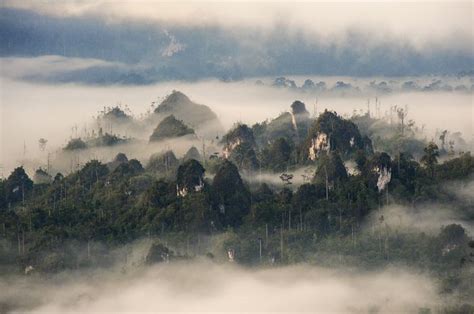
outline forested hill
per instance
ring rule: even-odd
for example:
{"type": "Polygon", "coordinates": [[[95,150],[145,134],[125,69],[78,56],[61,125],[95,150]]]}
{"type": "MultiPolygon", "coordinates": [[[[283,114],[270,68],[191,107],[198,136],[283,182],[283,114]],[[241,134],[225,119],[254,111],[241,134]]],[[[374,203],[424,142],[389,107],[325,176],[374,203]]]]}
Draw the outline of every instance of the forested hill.
{"type": "MultiPolygon", "coordinates": [[[[172,151],[153,155],[145,165],[122,154],[111,156],[109,164],[92,159],[80,169],[65,176],[59,173],[52,175],[39,168],[32,180],[21,166],[0,182],[0,271],[23,271],[28,265],[39,272],[53,272],[65,269],[106,265],[111,258],[109,250],[134,240],[145,238],[161,239],[162,250],[172,248],[171,255],[189,258],[198,255],[225,260],[228,249],[233,251],[237,262],[250,265],[303,262],[326,264],[342,263],[365,267],[378,267],[392,263],[404,263],[442,275],[459,276],[472,260],[472,236],[465,226],[471,226],[474,216],[471,197],[462,198],[453,187],[472,187],[474,159],[469,152],[455,153],[439,147],[434,142],[424,143],[418,162],[408,150],[389,154],[376,149],[373,137],[358,126],[369,122],[370,117],[343,118],[334,112],[326,111],[313,121],[307,116],[295,121],[306,127],[306,136],[284,123],[280,132],[277,125],[265,122],[251,126],[238,124],[221,139],[222,153],[203,154],[194,147],[180,160],[172,151]],[[465,224],[448,224],[432,233],[394,222],[402,211],[391,216],[383,211],[394,205],[405,206],[403,214],[431,210],[434,217],[439,213],[439,208],[448,208],[465,224]],[[274,174],[279,179],[272,183],[264,180],[261,173],[274,174]],[[298,170],[306,168],[302,183],[296,184],[298,170]]],[[[393,127],[400,141],[415,141],[409,130],[393,127]]],[[[446,289],[460,288],[464,281],[446,281],[446,289]]]]}

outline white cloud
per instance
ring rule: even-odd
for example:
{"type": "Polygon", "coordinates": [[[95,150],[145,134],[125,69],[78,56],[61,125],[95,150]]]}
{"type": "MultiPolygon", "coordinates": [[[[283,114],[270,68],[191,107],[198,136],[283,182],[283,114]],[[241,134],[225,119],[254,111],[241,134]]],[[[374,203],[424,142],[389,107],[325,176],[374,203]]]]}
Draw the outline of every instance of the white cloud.
{"type": "Polygon", "coordinates": [[[437,234],[443,226],[451,224],[461,224],[471,236],[474,232],[474,226],[471,222],[467,221],[457,212],[447,205],[431,204],[425,204],[416,208],[412,207],[407,207],[399,205],[392,205],[384,207],[380,210],[370,214],[366,223],[367,230],[371,230],[371,228],[378,226],[396,230],[405,230],[425,232],[433,234],[437,234]],[[381,225],[381,217],[383,217],[383,221],[381,225]]]}
{"type": "Polygon", "coordinates": [[[5,78],[18,78],[49,75],[84,69],[97,66],[115,66],[124,67],[124,64],[96,59],[84,58],[71,58],[54,55],[46,55],[32,58],[26,57],[6,57],[0,58],[1,76],[5,78]]]}
{"type": "MultiPolygon", "coordinates": [[[[254,79],[238,82],[226,83],[215,80],[202,80],[194,83],[173,81],[141,86],[110,85],[106,86],[88,86],[77,84],[42,84],[13,80],[0,76],[1,137],[1,144],[0,164],[3,164],[5,176],[18,164],[23,155],[23,143],[27,145],[29,158],[39,158],[45,162],[47,156],[38,149],[38,138],[43,137],[48,139],[48,150],[54,150],[64,146],[71,133],[71,127],[77,125],[81,131],[103,107],[120,103],[128,105],[134,114],[139,115],[145,113],[150,107],[151,102],[170,93],[174,89],[182,91],[197,103],[208,105],[216,113],[227,130],[237,121],[250,124],[274,118],[284,111],[288,111],[295,98],[305,102],[308,110],[312,112],[315,99],[315,95],[264,86],[255,86],[254,79]]],[[[382,114],[395,104],[409,106],[409,119],[414,119],[419,127],[424,124],[429,140],[436,129],[447,129],[451,132],[461,131],[467,141],[472,133],[473,117],[472,94],[442,92],[432,93],[408,93],[403,92],[379,96],[382,114]]],[[[317,112],[321,113],[325,108],[337,111],[340,115],[351,114],[356,109],[366,110],[368,95],[362,94],[358,96],[342,96],[328,94],[318,96],[317,112]]],[[[309,77],[316,82],[323,80],[330,86],[340,80],[364,86],[376,78],[322,77],[309,77]]],[[[280,182],[280,178],[264,176],[260,179],[280,182]]],[[[290,77],[296,80],[299,86],[307,77],[290,77]]],[[[297,180],[303,180],[299,173],[295,173],[294,184],[298,184],[297,180]]],[[[271,78],[262,78],[267,85],[271,82],[271,78]]],[[[399,78],[402,82],[410,78],[399,78]]],[[[131,154],[131,158],[140,158],[131,154]]]]}
{"type": "Polygon", "coordinates": [[[456,48],[472,51],[473,30],[472,25],[473,7],[471,1],[440,1],[436,2],[420,1],[415,2],[401,1],[364,2],[356,1],[315,2],[311,1],[294,3],[290,1],[274,2],[269,1],[245,2],[218,2],[184,1],[167,2],[146,0],[138,2],[130,1],[66,1],[62,2],[50,1],[24,1],[6,0],[2,6],[30,9],[42,13],[65,17],[72,16],[99,16],[112,23],[117,22],[135,20],[176,24],[188,26],[219,25],[231,29],[244,26],[262,30],[271,29],[276,26],[295,31],[303,31],[310,36],[316,35],[331,39],[336,35],[340,35],[352,30],[361,30],[370,33],[371,37],[384,37],[391,33],[398,39],[408,39],[416,48],[434,44],[451,49],[456,48]]]}
{"type": "Polygon", "coordinates": [[[186,49],[186,45],[179,42],[174,35],[171,34],[167,31],[165,31],[166,36],[170,39],[170,43],[163,50],[161,55],[164,57],[170,57],[174,55],[174,54],[185,50],[186,49]]]}
{"type": "Polygon", "coordinates": [[[230,265],[222,265],[200,262],[163,264],[127,273],[109,271],[85,273],[65,273],[46,280],[29,280],[25,291],[25,279],[11,280],[8,285],[0,282],[1,301],[23,304],[28,300],[29,310],[35,313],[173,312],[199,312],[203,313],[244,312],[283,312],[360,313],[375,312],[416,313],[422,307],[434,307],[442,305],[445,300],[437,295],[435,283],[425,276],[402,270],[388,269],[384,271],[366,273],[362,272],[355,273],[344,270],[335,270],[305,265],[264,269],[245,269],[230,265]]]}

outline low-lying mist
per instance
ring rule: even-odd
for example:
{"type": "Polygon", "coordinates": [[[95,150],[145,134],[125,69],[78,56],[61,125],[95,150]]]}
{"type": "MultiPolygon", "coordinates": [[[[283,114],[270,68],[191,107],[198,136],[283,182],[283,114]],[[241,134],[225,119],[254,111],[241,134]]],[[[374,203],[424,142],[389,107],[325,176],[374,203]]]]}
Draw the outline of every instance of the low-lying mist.
{"type": "Polygon", "coordinates": [[[280,187],[296,188],[303,184],[311,182],[311,179],[314,175],[314,167],[303,167],[301,168],[288,170],[287,172],[284,171],[275,173],[271,172],[258,172],[251,175],[243,174],[243,178],[248,182],[252,184],[258,184],[263,183],[267,184],[271,186],[280,187]],[[288,181],[284,181],[281,176],[283,172],[293,176],[288,181]]]}
{"type": "Polygon", "coordinates": [[[442,226],[453,224],[459,224],[463,226],[469,234],[474,234],[474,224],[452,208],[452,206],[436,204],[423,204],[422,206],[412,207],[397,205],[384,206],[381,210],[373,212],[368,218],[366,225],[369,228],[380,223],[391,229],[400,231],[417,232],[423,232],[433,234],[437,234],[442,226]]]}
{"type": "MultiPolygon", "coordinates": [[[[86,86],[70,84],[56,85],[44,85],[13,81],[3,78],[1,82],[2,86],[1,104],[2,126],[0,130],[2,141],[0,152],[4,176],[26,159],[39,159],[45,165],[47,152],[53,152],[65,145],[69,139],[85,128],[90,128],[94,116],[106,106],[113,106],[120,103],[128,106],[134,115],[139,118],[151,110],[151,103],[160,101],[174,89],[182,91],[197,103],[205,104],[215,111],[226,129],[230,129],[235,122],[242,122],[250,124],[274,118],[284,111],[288,111],[291,103],[296,99],[304,101],[310,114],[321,112],[325,109],[335,110],[340,114],[350,115],[355,111],[367,111],[367,98],[375,96],[362,94],[356,96],[340,95],[325,95],[317,96],[299,91],[256,85],[254,80],[228,83],[213,80],[194,82],[169,82],[146,86],[86,86]],[[45,152],[40,151],[38,144],[40,137],[48,140],[45,152]]],[[[413,119],[419,127],[424,125],[427,139],[435,139],[435,131],[447,129],[451,132],[460,131],[467,142],[471,141],[474,116],[472,108],[472,95],[468,93],[430,92],[418,92],[414,93],[395,93],[378,96],[381,105],[380,114],[384,115],[392,105],[404,106],[408,105],[408,120],[413,119]]],[[[372,113],[376,109],[372,98],[372,113]]],[[[148,140],[148,134],[141,140],[148,140]]],[[[30,173],[35,169],[27,169],[30,173]]],[[[326,80],[338,79],[331,77],[326,80]]]]}
{"type": "Polygon", "coordinates": [[[71,272],[54,275],[46,280],[32,277],[10,278],[0,283],[0,303],[10,304],[12,310],[29,311],[35,313],[166,312],[309,312],[326,313],[330,312],[359,313],[377,312],[416,313],[422,308],[432,308],[443,304],[443,299],[438,295],[436,283],[425,276],[408,270],[392,269],[370,272],[357,272],[346,269],[329,269],[307,265],[300,265],[274,268],[256,269],[247,269],[231,264],[217,264],[206,261],[178,262],[147,267],[131,272],[122,272],[112,269],[100,272],[71,272]]]}
{"type": "MultiPolygon", "coordinates": [[[[128,159],[136,159],[140,161],[144,167],[147,165],[150,159],[153,154],[160,154],[166,151],[172,150],[177,157],[181,158],[190,147],[200,147],[201,142],[196,139],[182,138],[168,141],[166,140],[153,143],[148,143],[144,141],[135,141],[128,143],[106,147],[94,147],[83,150],[69,151],[56,151],[50,155],[52,165],[53,175],[56,171],[64,173],[68,173],[80,169],[88,160],[98,160],[104,163],[111,162],[114,157],[120,153],[125,153],[128,159]]],[[[28,168],[32,168],[36,165],[44,164],[48,154],[43,152],[42,157],[24,164],[28,168]]],[[[213,148],[209,145],[209,149],[213,148]]]]}
{"type": "Polygon", "coordinates": [[[394,203],[384,206],[377,210],[372,212],[366,219],[364,223],[367,231],[380,224],[389,229],[404,232],[421,232],[429,234],[437,234],[442,227],[452,224],[458,224],[462,226],[470,236],[474,234],[474,224],[471,217],[474,215],[474,207],[472,207],[474,199],[474,180],[471,178],[465,182],[457,181],[452,181],[447,185],[443,186],[442,191],[449,194],[451,198],[449,203],[439,203],[427,201],[409,204],[411,205],[406,204],[405,200],[399,200],[403,203],[394,203]]]}

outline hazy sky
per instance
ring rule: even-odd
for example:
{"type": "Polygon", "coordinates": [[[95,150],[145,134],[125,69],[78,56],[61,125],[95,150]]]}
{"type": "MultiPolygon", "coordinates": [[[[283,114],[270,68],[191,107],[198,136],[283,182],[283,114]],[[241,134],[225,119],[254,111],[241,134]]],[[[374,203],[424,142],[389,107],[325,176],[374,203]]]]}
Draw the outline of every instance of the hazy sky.
{"type": "Polygon", "coordinates": [[[474,62],[473,43],[473,7],[471,1],[414,2],[398,1],[292,2],[288,1],[226,2],[177,1],[171,2],[149,1],[7,1],[0,3],[0,39],[3,44],[0,48],[0,56],[5,57],[58,55],[73,58],[90,58],[125,63],[133,68],[126,70],[116,66],[110,66],[106,75],[103,69],[86,72],[77,71],[71,76],[94,77],[89,81],[102,81],[111,74],[125,71],[128,75],[127,82],[140,84],[172,79],[199,79],[205,77],[236,79],[250,76],[292,74],[353,75],[393,75],[452,74],[471,70],[474,62]]]}
{"type": "Polygon", "coordinates": [[[296,80],[299,87],[306,78],[325,81],[330,90],[337,80],[343,80],[373,94],[360,93],[359,98],[318,96],[321,105],[345,114],[365,105],[367,98],[378,91],[369,86],[370,82],[384,83],[399,90],[404,81],[413,80],[420,90],[443,91],[437,94],[390,94],[378,95],[384,105],[410,105],[410,117],[431,129],[444,128],[462,132],[468,141],[472,134],[473,111],[472,104],[473,76],[466,76],[460,79],[434,76],[474,70],[472,2],[446,1],[318,2],[260,1],[254,2],[144,1],[11,1],[0,1],[0,113],[2,117],[0,136],[3,140],[0,150],[5,169],[10,169],[24,153],[24,143],[31,150],[37,147],[38,136],[48,137],[50,148],[62,146],[73,124],[85,124],[103,106],[123,102],[143,113],[151,102],[175,89],[181,89],[198,102],[208,105],[217,112],[227,128],[237,120],[252,123],[275,117],[295,99],[301,99],[311,107],[316,96],[254,87],[255,79],[265,77],[267,86],[277,76],[284,75],[296,80]],[[460,85],[466,92],[444,92],[446,83],[453,89],[460,85]],[[16,129],[17,139],[7,137],[12,129],[16,129]],[[222,80],[241,82],[237,84],[218,83],[222,80]]]}
{"type": "Polygon", "coordinates": [[[428,40],[443,41],[454,35],[459,45],[472,49],[469,42],[461,42],[460,36],[472,36],[472,16],[473,10],[471,1],[379,1],[268,1],[207,1],[96,1],[7,1],[3,5],[7,7],[23,8],[41,13],[68,18],[83,16],[99,16],[111,23],[119,23],[133,21],[161,22],[189,26],[218,25],[228,27],[249,27],[266,28],[278,25],[287,25],[293,28],[330,36],[354,27],[370,31],[390,32],[402,38],[409,38],[418,44],[428,40]]]}

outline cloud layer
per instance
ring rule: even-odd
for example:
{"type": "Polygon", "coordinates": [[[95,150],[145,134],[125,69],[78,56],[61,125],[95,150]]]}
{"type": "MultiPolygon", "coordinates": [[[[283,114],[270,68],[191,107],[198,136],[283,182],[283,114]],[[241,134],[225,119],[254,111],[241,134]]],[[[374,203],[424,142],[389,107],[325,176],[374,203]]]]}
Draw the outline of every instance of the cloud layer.
{"type": "Polygon", "coordinates": [[[377,2],[343,1],[325,2],[321,1],[296,3],[289,1],[228,2],[177,1],[173,2],[142,1],[138,4],[133,1],[93,1],[45,2],[6,0],[4,6],[31,10],[52,16],[67,17],[99,16],[111,23],[119,23],[129,21],[143,21],[193,27],[200,26],[246,27],[268,29],[278,25],[285,26],[299,31],[303,30],[314,35],[333,36],[351,29],[376,30],[411,39],[419,45],[424,41],[437,40],[445,40],[455,33],[473,36],[469,26],[472,20],[472,4],[468,1],[446,1],[430,2],[426,1],[410,2],[406,1],[390,2],[377,2]]]}
{"type": "Polygon", "coordinates": [[[312,266],[297,266],[255,270],[244,269],[227,265],[218,265],[205,262],[193,262],[161,265],[124,274],[114,271],[86,274],[64,274],[52,278],[46,282],[29,280],[27,290],[22,289],[25,284],[25,279],[10,282],[2,291],[7,291],[3,296],[9,302],[16,302],[20,304],[30,303],[30,308],[34,313],[121,312],[293,312],[342,312],[346,313],[391,312],[416,313],[421,308],[431,307],[442,304],[436,292],[436,285],[426,277],[405,271],[390,269],[384,271],[365,273],[354,273],[347,270],[333,270],[312,266]]]}
{"type": "MultiPolygon", "coordinates": [[[[318,95],[287,89],[272,88],[266,80],[267,86],[256,86],[254,80],[226,83],[212,80],[189,83],[176,81],[137,86],[121,85],[103,86],[88,86],[72,84],[36,84],[2,79],[1,112],[2,121],[0,131],[0,162],[6,175],[25,158],[35,160],[35,166],[46,164],[48,151],[53,159],[57,150],[64,146],[73,133],[72,128],[76,126],[80,136],[84,128],[90,129],[94,116],[106,106],[113,106],[120,103],[129,106],[137,118],[146,113],[153,101],[159,102],[174,89],[182,91],[197,103],[208,105],[216,113],[226,129],[231,128],[233,124],[239,121],[250,125],[262,121],[275,118],[284,111],[288,111],[292,102],[297,99],[305,102],[308,110],[313,113],[316,96],[318,101],[317,113],[321,113],[324,109],[334,110],[343,115],[350,115],[356,110],[366,111],[367,107],[367,99],[371,97],[371,106],[374,111],[374,95],[361,94],[357,95],[324,94],[318,95]],[[42,137],[49,141],[45,152],[39,151],[38,140],[42,137]]],[[[393,105],[408,105],[409,111],[408,118],[414,120],[418,126],[424,125],[428,139],[436,139],[435,130],[447,129],[452,133],[458,131],[462,132],[462,137],[470,144],[472,139],[474,115],[471,102],[472,93],[438,92],[404,92],[379,95],[382,116],[393,105]]],[[[366,80],[343,77],[311,77],[315,81],[326,81],[329,87],[339,80],[365,86],[372,78],[366,80]]],[[[138,158],[143,161],[144,155],[139,152],[152,153],[147,149],[138,149],[131,147],[129,151],[120,146],[116,149],[123,149],[129,158],[138,158]]],[[[307,77],[294,78],[298,85],[307,77]]],[[[150,134],[145,134],[143,140],[147,140],[150,134]]],[[[270,180],[279,179],[262,177],[270,180]]]]}
{"type": "Polygon", "coordinates": [[[470,2],[438,3],[425,2],[407,3],[342,2],[328,3],[217,3],[185,2],[169,3],[146,1],[138,3],[125,1],[115,2],[106,1],[88,2],[67,1],[62,3],[5,1],[0,8],[0,40],[4,43],[0,48],[0,57],[58,55],[72,58],[95,59],[128,64],[140,68],[125,72],[117,67],[86,72],[77,70],[72,77],[92,76],[98,83],[109,77],[126,76],[120,80],[143,82],[176,79],[191,80],[212,77],[229,80],[252,76],[289,74],[352,75],[362,76],[378,75],[454,74],[471,70],[473,61],[472,6],[470,2]]]}

